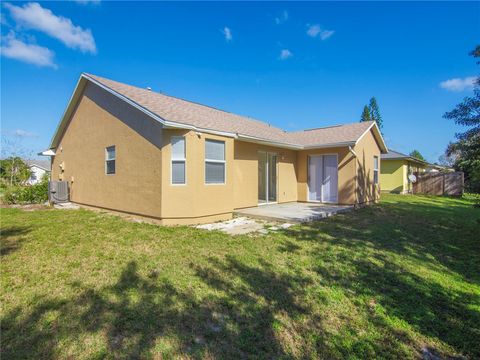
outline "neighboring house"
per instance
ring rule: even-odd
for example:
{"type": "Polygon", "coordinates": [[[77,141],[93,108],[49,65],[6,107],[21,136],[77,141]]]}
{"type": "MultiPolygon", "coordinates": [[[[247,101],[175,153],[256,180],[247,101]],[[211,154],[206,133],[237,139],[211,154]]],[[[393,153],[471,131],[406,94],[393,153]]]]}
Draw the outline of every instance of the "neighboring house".
{"type": "Polygon", "coordinates": [[[412,186],[408,176],[416,172],[424,172],[426,168],[429,164],[414,157],[391,150],[387,153],[381,155],[381,163],[382,163],[380,180],[382,185],[382,192],[400,193],[403,194],[411,192],[412,186]]]}
{"type": "Polygon", "coordinates": [[[50,161],[46,160],[25,160],[24,162],[28,165],[31,171],[31,175],[27,182],[27,184],[28,184],[32,185],[40,182],[44,176],[48,176],[49,178],[51,170],[50,161]]]}
{"type": "Polygon", "coordinates": [[[379,200],[379,189],[380,154],[388,151],[375,122],[362,122],[294,132],[287,132],[263,122],[206,106],[88,74],[82,74],[48,150],[43,154],[52,155],[52,179],[69,181],[71,202],[159,219],[162,224],[194,224],[229,219],[235,209],[273,203],[306,201],[357,205],[379,200]]]}
{"type": "Polygon", "coordinates": [[[430,173],[439,172],[452,172],[456,171],[452,168],[447,167],[436,164],[428,164],[426,168],[425,169],[426,172],[432,172],[430,173]]]}

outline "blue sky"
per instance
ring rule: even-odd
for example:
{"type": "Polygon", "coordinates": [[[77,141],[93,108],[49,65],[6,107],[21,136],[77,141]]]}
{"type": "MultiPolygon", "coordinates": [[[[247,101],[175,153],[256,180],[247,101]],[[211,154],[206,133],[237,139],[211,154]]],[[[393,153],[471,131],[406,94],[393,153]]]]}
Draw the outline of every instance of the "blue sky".
{"type": "Polygon", "coordinates": [[[24,147],[36,152],[47,147],[81,72],[87,72],[198,102],[262,120],[290,131],[358,121],[363,107],[373,95],[377,98],[384,121],[384,134],[388,147],[405,153],[417,148],[429,161],[435,161],[460,128],[441,117],[472,92],[471,81],[479,73],[474,60],[468,54],[480,40],[480,2],[331,3],[245,2],[191,3],[72,1],[68,2],[4,2],[2,8],[1,106],[2,136],[21,136],[24,147]]]}

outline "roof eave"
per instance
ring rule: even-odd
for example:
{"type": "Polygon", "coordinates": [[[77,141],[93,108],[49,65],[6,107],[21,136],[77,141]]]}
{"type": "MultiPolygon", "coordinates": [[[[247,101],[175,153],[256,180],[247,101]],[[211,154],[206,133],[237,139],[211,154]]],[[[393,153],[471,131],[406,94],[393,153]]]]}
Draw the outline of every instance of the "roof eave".
{"type": "Polygon", "coordinates": [[[384,154],[388,153],[388,149],[378,126],[375,121],[374,121],[355,142],[355,145],[359,143],[362,138],[370,131],[373,130],[374,134],[380,148],[382,154],[384,154]]]}
{"type": "Polygon", "coordinates": [[[398,160],[404,160],[418,163],[426,166],[430,165],[429,163],[409,156],[405,156],[403,157],[397,157],[381,158],[381,161],[398,160]]]}
{"type": "Polygon", "coordinates": [[[319,144],[304,146],[303,149],[308,150],[318,149],[325,148],[342,147],[346,147],[355,145],[357,143],[354,141],[351,141],[347,142],[342,142],[323,144],[319,144]]]}

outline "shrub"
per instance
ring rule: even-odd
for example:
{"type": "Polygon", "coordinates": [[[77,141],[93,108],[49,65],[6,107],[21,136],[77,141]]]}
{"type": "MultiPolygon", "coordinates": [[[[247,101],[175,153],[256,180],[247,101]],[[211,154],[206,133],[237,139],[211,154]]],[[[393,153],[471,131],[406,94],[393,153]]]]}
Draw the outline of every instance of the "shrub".
{"type": "Polygon", "coordinates": [[[3,195],[3,202],[7,204],[22,204],[43,203],[48,200],[48,180],[42,180],[40,183],[29,186],[13,186],[7,187],[3,195]]]}

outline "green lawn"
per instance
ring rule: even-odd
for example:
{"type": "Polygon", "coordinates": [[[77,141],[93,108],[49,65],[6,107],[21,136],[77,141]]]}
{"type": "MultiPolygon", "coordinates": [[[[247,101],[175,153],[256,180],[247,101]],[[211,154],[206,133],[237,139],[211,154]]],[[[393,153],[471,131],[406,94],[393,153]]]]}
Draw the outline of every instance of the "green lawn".
{"type": "Polygon", "coordinates": [[[1,209],[2,242],[1,255],[1,350],[3,359],[23,358],[233,358],[283,359],[296,358],[418,358],[425,351],[444,357],[453,356],[480,358],[480,211],[469,200],[388,195],[382,197],[382,203],[310,225],[297,226],[280,233],[250,236],[232,236],[185,227],[168,228],[125,221],[119,217],[82,210],[29,210],[1,209]]]}

